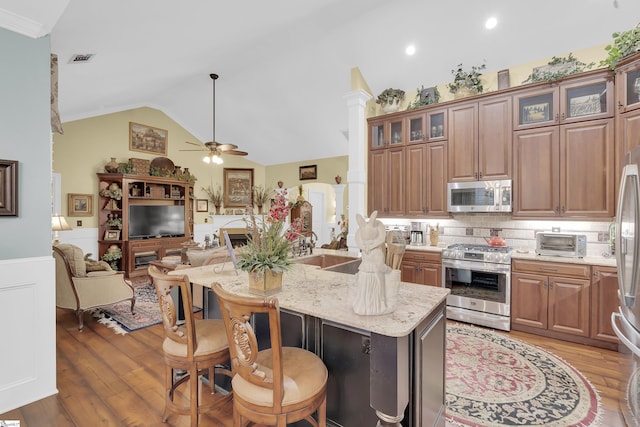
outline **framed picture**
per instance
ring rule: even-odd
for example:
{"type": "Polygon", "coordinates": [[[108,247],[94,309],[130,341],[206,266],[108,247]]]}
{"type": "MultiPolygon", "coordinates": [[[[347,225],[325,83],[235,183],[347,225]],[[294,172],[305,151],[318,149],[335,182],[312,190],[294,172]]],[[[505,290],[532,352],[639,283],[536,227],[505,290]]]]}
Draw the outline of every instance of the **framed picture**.
{"type": "Polygon", "coordinates": [[[0,216],[18,216],[18,161],[10,160],[0,160],[0,216]]]}
{"type": "Polygon", "coordinates": [[[240,169],[224,168],[223,173],[223,203],[225,208],[236,207],[245,207],[249,205],[253,205],[253,169],[240,169]]]}
{"type": "Polygon", "coordinates": [[[197,199],[196,202],[196,212],[208,212],[208,200],[206,199],[197,199]]]}
{"type": "Polygon", "coordinates": [[[70,217],[93,216],[93,195],[89,194],[74,194],[68,193],[68,216],[70,217]]]}
{"type": "Polygon", "coordinates": [[[121,231],[119,230],[106,230],[104,236],[103,240],[120,240],[120,235],[121,231]]]}
{"type": "Polygon", "coordinates": [[[536,123],[550,120],[550,111],[551,107],[549,102],[544,102],[543,103],[524,105],[522,106],[521,115],[521,120],[522,124],[536,123]]]}
{"type": "Polygon", "coordinates": [[[307,166],[303,166],[299,167],[299,179],[302,180],[317,179],[317,165],[309,165],[307,166]]]}
{"type": "Polygon", "coordinates": [[[574,117],[597,114],[601,112],[601,103],[599,94],[592,94],[588,95],[570,98],[569,102],[570,106],[569,116],[574,117]]]}
{"type": "Polygon", "coordinates": [[[166,155],[168,147],[168,131],[163,129],[156,128],[149,126],[132,122],[129,122],[129,149],[132,151],[136,151],[154,154],[159,154],[166,155]]]}

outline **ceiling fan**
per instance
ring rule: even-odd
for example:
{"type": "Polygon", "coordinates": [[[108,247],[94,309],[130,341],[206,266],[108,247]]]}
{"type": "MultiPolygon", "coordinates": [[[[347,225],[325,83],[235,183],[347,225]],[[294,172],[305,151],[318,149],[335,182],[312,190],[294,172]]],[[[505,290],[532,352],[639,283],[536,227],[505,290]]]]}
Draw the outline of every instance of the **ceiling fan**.
{"type": "Polygon", "coordinates": [[[215,81],[220,77],[216,74],[210,74],[210,76],[213,81],[213,119],[212,124],[213,134],[212,132],[213,140],[202,144],[185,141],[186,143],[200,147],[197,149],[185,149],[179,151],[206,151],[209,153],[202,159],[206,163],[223,164],[222,154],[226,154],[242,156],[246,156],[248,153],[244,151],[238,150],[238,146],[233,144],[224,144],[220,143],[215,140],[215,81]]]}

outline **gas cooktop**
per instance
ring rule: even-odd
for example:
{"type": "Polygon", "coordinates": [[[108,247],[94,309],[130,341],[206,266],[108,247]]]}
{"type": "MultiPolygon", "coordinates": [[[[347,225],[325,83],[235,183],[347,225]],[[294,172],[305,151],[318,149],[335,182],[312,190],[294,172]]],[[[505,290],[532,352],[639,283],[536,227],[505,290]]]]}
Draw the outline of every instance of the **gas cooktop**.
{"type": "Polygon", "coordinates": [[[471,261],[488,262],[503,264],[510,264],[511,258],[512,247],[506,246],[497,247],[483,244],[474,244],[458,243],[450,245],[442,251],[442,258],[447,259],[458,259],[471,261]]]}

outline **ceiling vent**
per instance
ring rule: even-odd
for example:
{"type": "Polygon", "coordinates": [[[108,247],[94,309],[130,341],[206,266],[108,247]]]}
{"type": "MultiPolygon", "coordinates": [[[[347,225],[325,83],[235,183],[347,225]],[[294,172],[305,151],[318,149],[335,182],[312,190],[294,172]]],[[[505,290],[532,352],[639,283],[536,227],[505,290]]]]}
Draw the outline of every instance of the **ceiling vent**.
{"type": "Polygon", "coordinates": [[[95,55],[96,54],[74,54],[69,61],[70,64],[77,63],[86,63],[90,61],[95,55]]]}

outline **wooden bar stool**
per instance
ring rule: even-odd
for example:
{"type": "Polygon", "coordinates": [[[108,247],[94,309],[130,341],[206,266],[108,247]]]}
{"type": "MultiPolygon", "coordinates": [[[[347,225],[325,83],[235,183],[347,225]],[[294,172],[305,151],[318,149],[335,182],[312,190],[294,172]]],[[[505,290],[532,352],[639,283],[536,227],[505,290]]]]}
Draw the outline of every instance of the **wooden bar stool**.
{"type": "Polygon", "coordinates": [[[213,289],[217,295],[227,332],[233,375],[232,385],[234,390],[233,409],[234,427],[244,427],[247,421],[262,424],[284,427],[288,424],[304,419],[314,426],[326,427],[326,391],[328,372],[322,360],[314,354],[304,349],[292,347],[282,347],[280,316],[278,301],[275,297],[261,298],[237,296],[227,292],[218,284],[214,284],[213,289]],[[271,348],[259,351],[256,337],[249,321],[253,313],[268,313],[271,348]],[[311,415],[317,411],[317,422],[311,415]]]}
{"type": "Polygon", "coordinates": [[[202,404],[199,395],[199,375],[208,373],[210,394],[215,394],[214,376],[215,372],[231,376],[231,372],[227,368],[216,366],[229,361],[229,348],[223,320],[207,319],[195,319],[193,313],[193,304],[188,276],[171,276],[161,273],[157,267],[152,265],[148,270],[157,292],[163,322],[165,338],[163,344],[164,358],[166,366],[165,377],[165,410],[162,421],[166,422],[170,413],[189,415],[191,427],[197,427],[199,414],[207,412],[231,399],[232,393],[221,396],[210,403],[202,404]],[[181,293],[185,320],[183,325],[178,325],[176,309],[170,293],[172,287],[178,287],[181,293]],[[185,382],[189,382],[189,406],[182,405],[175,402],[176,389],[185,382]],[[184,371],[186,374],[178,378],[174,375],[176,370],[184,371]]]}

